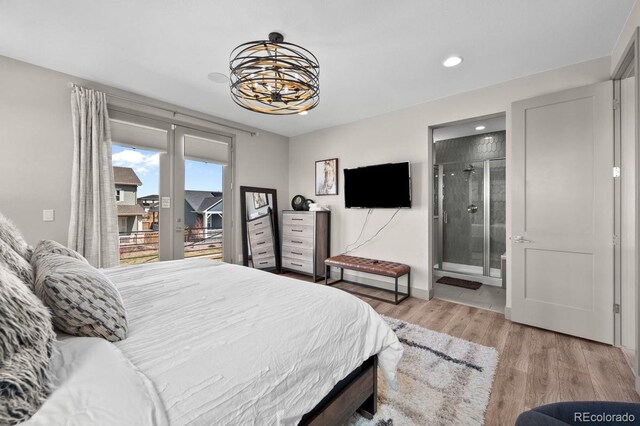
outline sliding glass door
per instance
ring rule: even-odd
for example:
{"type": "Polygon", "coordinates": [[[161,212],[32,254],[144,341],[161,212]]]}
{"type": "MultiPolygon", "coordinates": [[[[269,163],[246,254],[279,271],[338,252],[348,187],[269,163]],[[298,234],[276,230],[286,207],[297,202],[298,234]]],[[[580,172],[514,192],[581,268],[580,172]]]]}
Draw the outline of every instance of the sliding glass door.
{"type": "MultiPolygon", "coordinates": [[[[175,172],[174,189],[176,199],[182,200],[183,208],[175,211],[175,233],[173,258],[204,257],[221,260],[225,258],[225,246],[230,243],[231,233],[224,230],[230,228],[230,216],[231,202],[225,202],[225,195],[230,195],[231,183],[230,164],[230,154],[231,138],[185,127],[175,126],[175,151],[174,168],[175,172]]],[[[227,261],[231,260],[229,255],[227,261]]]]}
{"type": "Polygon", "coordinates": [[[231,194],[231,137],[190,128],[118,111],[110,111],[113,146],[112,157],[115,179],[114,195],[118,208],[118,222],[120,237],[120,264],[134,264],[191,257],[204,257],[231,261],[231,194]],[[230,199],[224,203],[225,196],[230,199]]]}

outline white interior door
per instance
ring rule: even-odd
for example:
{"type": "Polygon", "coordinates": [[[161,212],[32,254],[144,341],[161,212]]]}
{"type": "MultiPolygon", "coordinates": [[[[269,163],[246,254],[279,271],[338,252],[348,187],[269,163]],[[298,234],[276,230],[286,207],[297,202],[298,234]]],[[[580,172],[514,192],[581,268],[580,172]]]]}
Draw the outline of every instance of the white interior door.
{"type": "Polygon", "coordinates": [[[513,158],[512,169],[513,197],[511,249],[512,287],[512,320],[518,322],[607,343],[613,343],[614,242],[613,119],[613,86],[611,81],[517,102],[512,105],[512,128],[513,158]]]}

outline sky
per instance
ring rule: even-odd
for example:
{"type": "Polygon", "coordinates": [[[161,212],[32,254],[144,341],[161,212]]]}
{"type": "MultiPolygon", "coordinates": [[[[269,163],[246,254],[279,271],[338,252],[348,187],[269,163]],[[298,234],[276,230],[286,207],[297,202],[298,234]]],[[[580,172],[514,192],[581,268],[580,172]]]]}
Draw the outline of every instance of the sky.
{"type": "MultiPolygon", "coordinates": [[[[159,153],[154,151],[121,146],[112,144],[112,162],[113,166],[130,167],[136,172],[143,185],[138,188],[138,197],[149,195],[155,195],[159,193],[158,187],[159,183],[159,153]]],[[[222,191],[222,166],[217,164],[200,162],[201,161],[185,160],[185,189],[192,190],[222,191]]]]}

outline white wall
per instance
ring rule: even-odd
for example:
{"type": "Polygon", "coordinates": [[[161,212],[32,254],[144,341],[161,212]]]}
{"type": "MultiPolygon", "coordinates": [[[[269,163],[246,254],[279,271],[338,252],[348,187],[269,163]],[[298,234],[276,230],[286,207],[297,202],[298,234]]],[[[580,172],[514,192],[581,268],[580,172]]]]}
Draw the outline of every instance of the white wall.
{"type": "MultiPolygon", "coordinates": [[[[510,104],[514,101],[602,81],[609,79],[610,61],[607,57],[511,81],[497,85],[449,97],[352,123],[291,138],[289,151],[289,197],[299,194],[314,198],[317,202],[330,205],[332,210],[332,253],[336,254],[345,251],[345,246],[357,238],[366,214],[364,210],[344,210],[342,170],[340,174],[340,196],[314,197],[314,161],[337,156],[340,169],[384,162],[408,160],[412,161],[413,187],[413,209],[402,210],[391,225],[369,244],[352,254],[406,263],[412,267],[413,273],[412,287],[416,296],[426,298],[431,287],[431,270],[428,259],[431,242],[431,201],[428,196],[432,185],[431,156],[427,141],[429,127],[455,121],[507,111],[507,155],[510,156],[510,104]]],[[[387,210],[375,210],[368,226],[367,237],[373,234],[394,212],[387,210]]],[[[510,307],[510,291],[507,290],[507,303],[510,307]]],[[[508,216],[510,211],[510,199],[506,202],[508,216]]],[[[511,225],[508,220],[507,236],[511,225]]]]}
{"type": "MultiPolygon", "coordinates": [[[[40,239],[52,239],[66,244],[70,207],[71,162],[73,153],[69,82],[88,85],[122,96],[143,101],[185,113],[193,113],[203,118],[235,125],[220,119],[87,81],[68,75],[0,56],[0,211],[16,223],[30,243],[34,244],[40,239]],[[42,209],[54,209],[56,213],[55,222],[42,222],[42,209]]],[[[218,127],[222,131],[236,133],[236,159],[234,186],[236,194],[240,185],[261,186],[278,189],[278,204],[286,207],[288,188],[288,138],[264,131],[253,137],[247,133],[234,131],[224,127],[218,127]]],[[[236,196],[234,202],[236,211],[234,224],[235,244],[233,257],[236,262],[241,250],[239,213],[240,197],[236,196]]]]}
{"type": "Polygon", "coordinates": [[[640,24],[640,1],[637,0],[632,8],[623,28],[621,31],[611,54],[611,59],[610,70],[612,74],[621,58],[635,30],[640,24]]]}

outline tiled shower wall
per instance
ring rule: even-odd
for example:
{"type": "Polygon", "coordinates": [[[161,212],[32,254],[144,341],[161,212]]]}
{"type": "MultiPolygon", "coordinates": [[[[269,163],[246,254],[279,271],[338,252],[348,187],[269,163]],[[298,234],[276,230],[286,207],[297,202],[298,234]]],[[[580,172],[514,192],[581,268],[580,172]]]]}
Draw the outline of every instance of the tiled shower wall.
{"type": "Polygon", "coordinates": [[[506,131],[501,131],[439,141],[435,143],[435,163],[438,164],[458,162],[469,162],[500,158],[506,158],[506,131]]]}
{"type": "Polygon", "coordinates": [[[443,183],[444,202],[442,207],[447,213],[447,224],[444,224],[442,261],[479,267],[483,266],[484,234],[484,198],[489,195],[490,205],[490,268],[500,269],[500,256],[506,251],[505,217],[505,185],[506,174],[505,161],[500,159],[506,156],[505,132],[501,131],[435,142],[435,155],[436,163],[455,163],[444,165],[444,174],[436,180],[443,183]],[[484,160],[490,160],[490,195],[484,193],[484,160]],[[474,205],[478,209],[474,212],[470,211],[474,205]]]}

